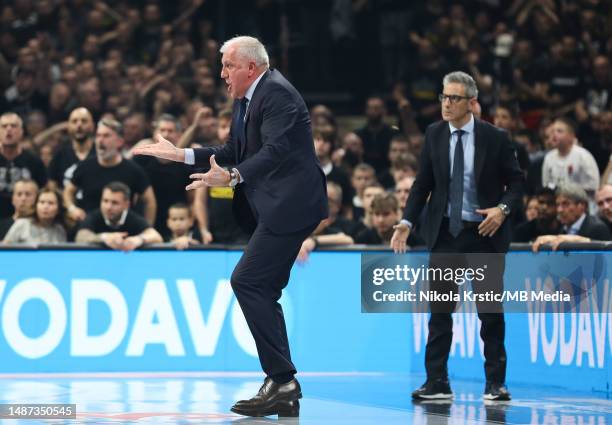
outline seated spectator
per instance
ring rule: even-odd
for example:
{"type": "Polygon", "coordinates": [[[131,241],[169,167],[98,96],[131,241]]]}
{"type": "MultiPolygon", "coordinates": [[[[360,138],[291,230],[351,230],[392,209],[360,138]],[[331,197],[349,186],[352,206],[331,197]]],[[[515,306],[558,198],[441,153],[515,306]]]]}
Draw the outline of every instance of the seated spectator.
{"type": "MultiPolygon", "coordinates": [[[[375,196],[371,204],[372,222],[373,228],[364,230],[357,235],[355,239],[355,243],[374,245],[389,245],[394,231],[394,226],[398,223],[401,218],[401,211],[396,197],[390,193],[384,193],[375,196]]],[[[423,243],[419,239],[411,234],[408,239],[408,246],[422,245],[423,243]]]]}
{"type": "Polygon", "coordinates": [[[594,216],[588,215],[588,204],[589,200],[585,190],[576,184],[568,184],[558,189],[556,199],[558,218],[562,226],[562,234],[558,235],[547,235],[539,236],[535,241],[532,248],[534,252],[538,251],[539,247],[544,244],[551,244],[555,250],[561,242],[588,242],[592,240],[608,241],[612,238],[611,234],[607,226],[601,220],[594,216]]]}
{"type": "Polygon", "coordinates": [[[553,131],[552,135],[556,148],[547,153],[544,159],[542,170],[542,185],[545,187],[559,187],[567,183],[575,183],[579,185],[592,197],[599,186],[600,178],[599,173],[599,169],[591,153],[577,144],[574,124],[566,118],[558,118],[553,123],[553,131]]]}
{"type": "MultiPolygon", "coordinates": [[[[327,186],[328,204],[329,214],[327,218],[321,221],[318,227],[313,231],[313,235],[329,235],[344,234],[352,238],[365,228],[362,222],[347,219],[340,215],[342,198],[342,188],[337,184],[333,182],[328,182],[327,186]]],[[[323,239],[319,244],[325,244],[326,239],[323,239]]]]}
{"type": "Polygon", "coordinates": [[[183,203],[178,203],[170,206],[167,215],[167,226],[170,231],[170,233],[164,241],[173,243],[177,249],[182,250],[186,249],[191,245],[202,244],[202,239],[196,227],[194,229],[194,219],[193,214],[189,206],[183,203]]]}
{"type": "Polygon", "coordinates": [[[368,164],[364,163],[360,163],[354,168],[351,180],[352,187],[355,192],[352,203],[352,214],[350,218],[356,220],[360,220],[365,214],[363,200],[363,195],[366,187],[376,182],[376,176],[374,168],[368,164]]]}
{"type": "Polygon", "coordinates": [[[557,218],[556,197],[555,190],[548,188],[541,188],[537,193],[536,197],[538,202],[538,215],[536,219],[525,222],[517,226],[513,230],[513,242],[521,242],[525,243],[533,241],[542,235],[558,234],[561,230],[561,225],[557,218]]]}
{"type": "Polygon", "coordinates": [[[100,208],[87,215],[76,236],[76,242],[85,243],[102,243],[114,250],[131,251],[146,244],[158,243],[162,242],[162,237],[143,217],[130,210],[130,204],[131,194],[128,186],[120,182],[111,182],[103,187],[100,204],[100,208]]]}
{"type": "Polygon", "coordinates": [[[525,207],[525,216],[527,221],[531,221],[537,219],[538,215],[539,207],[538,199],[537,196],[533,196],[528,199],[528,200],[525,207]]]}
{"type": "MultiPolygon", "coordinates": [[[[375,196],[385,193],[385,189],[379,183],[375,182],[370,184],[364,189],[363,196],[363,215],[359,220],[367,227],[372,229],[372,224],[371,203],[375,196]]],[[[358,219],[354,218],[356,220],[358,219]]]]}
{"type": "Polygon", "coordinates": [[[412,187],[416,178],[412,176],[407,176],[399,180],[395,187],[394,191],[395,195],[398,200],[401,209],[404,209],[412,187]]]}
{"type": "MultiPolygon", "coordinates": [[[[410,147],[410,143],[407,137],[402,134],[396,134],[391,140],[387,156],[392,168],[399,157],[411,154],[410,147]]],[[[385,168],[378,176],[378,181],[387,189],[393,188],[396,185],[389,168],[385,168]]]]}
{"type": "Polygon", "coordinates": [[[12,204],[14,208],[14,212],[12,216],[0,220],[0,241],[3,240],[7,232],[17,219],[29,217],[33,214],[38,190],[38,186],[34,180],[28,179],[21,179],[15,183],[12,196],[12,204]]]}
{"type": "Polygon", "coordinates": [[[385,102],[380,96],[370,96],[366,101],[366,106],[365,110],[366,122],[365,126],[354,131],[360,137],[363,142],[364,150],[364,161],[373,166],[379,172],[390,165],[387,156],[391,139],[399,133],[398,129],[387,124],[385,120],[387,113],[385,102]]]}
{"type": "Polygon", "coordinates": [[[347,171],[347,173],[352,174],[355,167],[364,162],[364,145],[362,139],[355,133],[349,131],[342,139],[341,147],[333,152],[332,156],[332,160],[336,166],[342,168],[347,171]]]}
{"type": "Polygon", "coordinates": [[[599,216],[603,222],[607,225],[612,234],[612,185],[606,183],[596,194],[596,203],[598,207],[599,216]]]}
{"type": "Polygon", "coordinates": [[[64,210],[61,195],[55,190],[48,188],[44,188],[37,194],[35,205],[35,212],[33,216],[28,218],[18,218],[9,230],[4,240],[5,244],[24,243],[34,243],[43,244],[62,243],[67,241],[66,232],[64,226],[64,210]]]}
{"type": "Polygon", "coordinates": [[[308,238],[304,240],[296,261],[299,263],[303,263],[307,261],[310,253],[319,246],[323,245],[327,246],[336,245],[349,245],[355,243],[353,238],[360,230],[366,228],[361,224],[339,216],[342,203],[342,189],[338,184],[328,181],[327,187],[329,215],[326,219],[322,220],[318,227],[314,230],[312,235],[308,238]]]}
{"type": "Polygon", "coordinates": [[[335,166],[332,161],[331,156],[334,146],[334,140],[330,131],[325,131],[322,129],[315,129],[313,133],[315,152],[328,181],[334,182],[338,184],[342,187],[343,199],[343,206],[350,209],[352,197],[352,190],[348,175],[346,173],[342,168],[335,166]]]}

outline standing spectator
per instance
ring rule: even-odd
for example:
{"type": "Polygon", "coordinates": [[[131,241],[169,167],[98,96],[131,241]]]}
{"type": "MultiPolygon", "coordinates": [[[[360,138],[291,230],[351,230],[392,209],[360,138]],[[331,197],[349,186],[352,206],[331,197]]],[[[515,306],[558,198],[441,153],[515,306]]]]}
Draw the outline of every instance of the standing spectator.
{"type": "Polygon", "coordinates": [[[136,204],[141,198],[144,203],[146,220],[151,224],[155,222],[156,208],[156,202],[154,193],[147,176],[143,169],[133,161],[123,158],[120,152],[123,144],[122,127],[119,122],[105,118],[98,123],[95,137],[96,157],[85,160],[79,163],[70,182],[66,182],[64,190],[64,199],[70,218],[76,221],[83,221],[87,214],[96,209],[99,204],[103,188],[106,184],[116,181],[122,182],[128,186],[133,193],[132,204],[136,204]]]}
{"type": "Polygon", "coordinates": [[[354,132],[362,139],[364,147],[364,161],[374,167],[377,172],[381,172],[385,168],[389,166],[387,154],[392,137],[400,132],[397,129],[392,127],[385,122],[387,111],[383,98],[379,96],[371,96],[367,99],[365,113],[367,122],[365,126],[354,132]]]}
{"type": "Polygon", "coordinates": [[[575,132],[575,128],[572,122],[565,118],[558,118],[553,122],[552,129],[552,138],[556,148],[549,152],[545,156],[542,168],[542,185],[545,187],[558,187],[571,182],[578,184],[592,197],[599,186],[600,179],[598,166],[590,152],[577,144],[575,132]]]}
{"type": "Polygon", "coordinates": [[[15,182],[14,189],[12,195],[12,203],[14,210],[13,216],[8,217],[0,220],[0,242],[4,238],[9,229],[17,219],[31,216],[34,212],[35,203],[38,190],[38,186],[34,180],[28,179],[22,179],[15,182]]]}
{"type": "Polygon", "coordinates": [[[146,244],[162,243],[162,237],[144,218],[130,209],[130,188],[122,182],[112,182],[105,185],[102,191],[99,209],[92,211],[83,222],[76,236],[76,242],[85,243],[102,243],[114,250],[131,251],[146,244]]]}
{"type": "Polygon", "coordinates": [[[69,138],[68,142],[64,144],[54,156],[48,170],[49,178],[49,182],[53,187],[63,189],[66,182],[71,180],[78,163],[87,159],[95,157],[95,151],[93,135],[94,127],[93,117],[86,108],[80,107],[73,110],[70,114],[68,121],[68,134],[69,138]]]}
{"type": "Polygon", "coordinates": [[[14,212],[11,202],[12,195],[15,183],[19,180],[24,179],[32,179],[41,187],[45,186],[47,179],[45,167],[41,160],[29,151],[23,149],[20,144],[23,136],[23,124],[21,119],[16,113],[8,112],[0,115],[0,218],[6,218],[11,216],[14,212]]]}
{"type": "MultiPolygon", "coordinates": [[[[194,194],[191,190],[186,192],[185,188],[191,181],[189,177],[193,168],[185,164],[147,156],[136,156],[133,161],[145,170],[153,189],[157,206],[156,216],[154,226],[162,235],[167,234],[169,230],[166,223],[167,214],[171,205],[178,203],[193,204],[194,194]]],[[[160,135],[174,144],[181,138],[181,125],[173,115],[163,113],[154,124],[154,136],[160,135]]]]}
{"type": "Polygon", "coordinates": [[[58,243],[66,242],[66,232],[64,226],[64,211],[61,194],[55,190],[50,188],[43,188],[39,192],[36,198],[34,216],[26,218],[18,218],[9,230],[4,239],[4,243],[8,244],[17,243],[58,243]]]}

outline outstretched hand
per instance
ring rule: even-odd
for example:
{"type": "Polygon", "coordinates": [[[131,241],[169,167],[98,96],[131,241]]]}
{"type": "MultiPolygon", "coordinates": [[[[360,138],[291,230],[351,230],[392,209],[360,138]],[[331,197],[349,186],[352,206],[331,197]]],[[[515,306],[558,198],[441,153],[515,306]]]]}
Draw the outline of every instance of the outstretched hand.
{"type": "Polygon", "coordinates": [[[133,155],[146,155],[168,160],[179,162],[184,162],[185,157],[184,150],[178,148],[171,142],[158,134],[155,137],[156,143],[134,147],[132,151],[133,155]]]}
{"type": "Polygon", "coordinates": [[[228,186],[231,179],[229,172],[218,165],[215,159],[215,155],[211,155],[210,160],[210,170],[206,173],[197,173],[190,175],[190,178],[195,180],[185,188],[186,190],[190,190],[208,186],[213,187],[221,187],[228,186]]]}

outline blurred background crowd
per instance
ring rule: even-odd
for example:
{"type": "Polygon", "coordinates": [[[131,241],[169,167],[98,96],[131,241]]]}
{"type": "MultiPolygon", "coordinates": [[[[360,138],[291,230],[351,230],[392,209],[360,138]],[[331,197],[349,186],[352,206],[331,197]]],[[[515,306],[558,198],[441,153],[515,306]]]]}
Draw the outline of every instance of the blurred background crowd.
{"type": "MultiPolygon", "coordinates": [[[[220,76],[220,43],[236,34],[249,34],[261,39],[268,49],[272,65],[288,77],[303,95],[311,111],[315,150],[328,179],[330,215],[304,244],[301,259],[320,244],[387,244],[418,170],[418,158],[427,126],[440,119],[439,95],[444,74],[461,69],[474,77],[479,87],[478,116],[508,131],[525,175],[524,206],[511,213],[516,242],[549,243],[611,239],[612,203],[612,2],[608,0],[495,0],[410,2],[401,0],[132,0],[6,0],[0,4],[0,214],[0,237],[5,243],[100,242],[112,248],[130,250],[147,243],[172,241],[182,249],[196,242],[242,244],[248,237],[236,225],[231,214],[232,189],[218,188],[185,193],[192,167],[130,155],[131,148],[139,143],[149,143],[157,132],[181,147],[223,144],[228,137],[232,105],[220,76]]],[[[417,233],[409,243],[414,246],[422,243],[417,233]]]]}

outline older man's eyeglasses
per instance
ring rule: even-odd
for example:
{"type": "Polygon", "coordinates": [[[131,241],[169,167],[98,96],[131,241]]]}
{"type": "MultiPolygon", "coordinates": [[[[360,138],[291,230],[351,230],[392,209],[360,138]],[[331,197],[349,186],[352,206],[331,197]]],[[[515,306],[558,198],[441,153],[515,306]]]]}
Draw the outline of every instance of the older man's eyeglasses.
{"type": "Polygon", "coordinates": [[[453,104],[457,103],[462,100],[466,99],[466,100],[471,98],[469,96],[449,95],[444,94],[440,94],[439,93],[438,98],[441,103],[444,103],[445,100],[449,100],[451,104],[453,104]]]}

